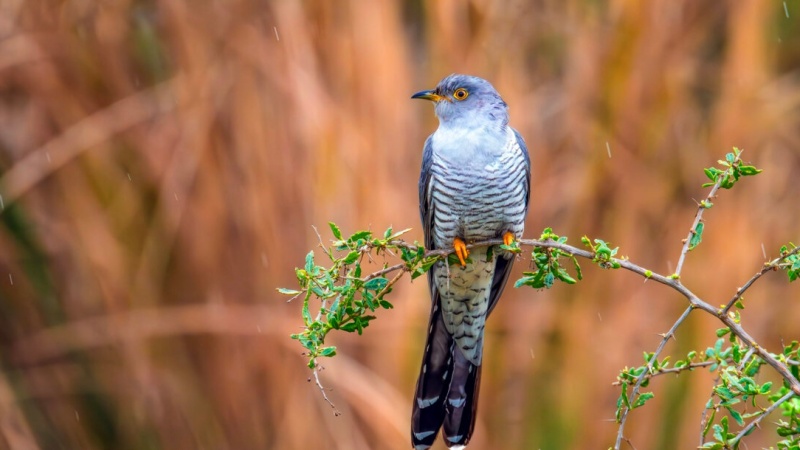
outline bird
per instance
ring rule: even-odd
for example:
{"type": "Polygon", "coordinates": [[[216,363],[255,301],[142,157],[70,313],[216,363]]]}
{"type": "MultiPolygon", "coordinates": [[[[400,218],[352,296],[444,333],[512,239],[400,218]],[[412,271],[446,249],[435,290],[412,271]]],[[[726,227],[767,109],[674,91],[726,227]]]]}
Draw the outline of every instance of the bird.
{"type": "Polygon", "coordinates": [[[466,248],[470,243],[501,238],[508,245],[522,238],[530,195],[531,162],[524,139],[509,123],[508,107],[491,83],[479,77],[453,73],[442,79],[434,89],[417,92],[411,98],[431,101],[440,126],[425,140],[419,184],[419,205],[426,249],[453,249],[457,258],[451,266],[444,258],[433,265],[427,275],[431,299],[431,310],[425,349],[412,408],[411,439],[414,450],[424,450],[432,446],[440,430],[448,449],[464,449],[472,437],[476,417],[483,355],[485,322],[502,294],[514,262],[513,253],[488,247],[466,248]]]}

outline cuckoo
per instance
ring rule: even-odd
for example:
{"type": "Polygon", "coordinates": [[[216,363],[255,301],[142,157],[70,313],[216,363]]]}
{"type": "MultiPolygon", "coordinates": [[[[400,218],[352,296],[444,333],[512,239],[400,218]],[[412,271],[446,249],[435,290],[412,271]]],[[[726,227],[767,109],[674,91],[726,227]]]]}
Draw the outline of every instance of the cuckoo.
{"type": "Polygon", "coordinates": [[[446,261],[437,261],[428,274],[432,304],[425,348],[413,406],[411,425],[412,444],[416,450],[428,449],[441,430],[447,447],[462,450],[470,440],[475,424],[482,363],[485,322],[501,295],[514,262],[513,255],[498,248],[476,247],[468,249],[467,245],[473,242],[502,238],[506,245],[522,237],[530,190],[530,161],[526,146],[520,134],[510,126],[507,105],[489,82],[478,77],[454,74],[442,79],[435,89],[418,92],[412,98],[432,101],[440,126],[424,143],[419,189],[420,211],[427,249],[454,249],[458,261],[450,266],[446,261]]]}

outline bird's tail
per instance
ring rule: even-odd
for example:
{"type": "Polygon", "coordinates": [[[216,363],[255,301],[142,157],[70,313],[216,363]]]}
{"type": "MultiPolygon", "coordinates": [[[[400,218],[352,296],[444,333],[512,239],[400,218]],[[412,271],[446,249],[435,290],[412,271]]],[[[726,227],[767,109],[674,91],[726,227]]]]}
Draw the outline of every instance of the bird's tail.
{"type": "Polygon", "coordinates": [[[481,366],[475,366],[465,358],[446,329],[440,311],[438,298],[434,298],[427,340],[413,406],[411,425],[411,437],[415,450],[423,450],[431,447],[441,427],[443,431],[443,436],[448,447],[464,446],[469,442],[474,428],[477,406],[480,381],[481,366]]]}

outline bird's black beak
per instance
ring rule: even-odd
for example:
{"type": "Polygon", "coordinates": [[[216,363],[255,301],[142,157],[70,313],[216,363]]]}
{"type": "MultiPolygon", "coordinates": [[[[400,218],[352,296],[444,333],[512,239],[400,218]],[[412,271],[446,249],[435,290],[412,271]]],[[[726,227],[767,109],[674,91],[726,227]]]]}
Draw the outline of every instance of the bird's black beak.
{"type": "Polygon", "coordinates": [[[434,102],[438,102],[446,99],[446,97],[440,95],[435,92],[435,90],[427,90],[421,91],[416,93],[412,95],[411,99],[422,99],[429,100],[434,102]]]}

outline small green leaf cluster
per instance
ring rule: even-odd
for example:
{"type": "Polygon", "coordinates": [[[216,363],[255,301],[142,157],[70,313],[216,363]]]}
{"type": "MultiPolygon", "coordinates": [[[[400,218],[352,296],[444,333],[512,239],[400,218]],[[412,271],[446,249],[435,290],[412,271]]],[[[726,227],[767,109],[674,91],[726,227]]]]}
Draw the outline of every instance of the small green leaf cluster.
{"type": "Polygon", "coordinates": [[[691,350],[685,359],[679,360],[670,368],[670,357],[668,356],[659,361],[653,352],[644,352],[645,365],[631,368],[626,367],[620,371],[616,382],[621,388],[621,392],[617,401],[616,420],[620,422],[625,409],[631,410],[643,406],[646,402],[655,397],[653,392],[644,392],[633,394],[633,388],[641,377],[640,388],[647,387],[653,377],[669,373],[677,374],[685,370],[692,370],[697,367],[705,365],[698,363],[697,352],[691,350]]]}
{"type": "MultiPolygon", "coordinates": [[[[400,248],[400,256],[404,263],[407,270],[411,273],[411,278],[415,279],[429,271],[435,262],[436,262],[442,258],[439,256],[425,256],[425,249],[421,246],[416,246],[416,248],[409,248],[404,246],[400,248]]],[[[458,259],[453,255],[448,255],[455,258],[455,263],[458,263],[458,259]]]]}
{"type": "Polygon", "coordinates": [[[594,255],[593,262],[597,263],[601,268],[608,269],[617,269],[621,267],[620,263],[614,259],[618,251],[618,246],[612,249],[603,239],[594,239],[594,245],[587,236],[583,236],[581,240],[583,244],[591,249],[594,255]]]}
{"type": "MultiPolygon", "coordinates": [[[[800,397],[796,395],[791,398],[780,405],[781,413],[782,418],[777,421],[778,427],[776,431],[779,436],[785,438],[777,443],[778,450],[796,450],[800,449],[800,397]]],[[[791,372],[795,378],[800,378],[800,343],[793,341],[789,344],[784,346],[782,354],[776,356],[782,362],[788,363],[791,372]]],[[[769,398],[771,402],[775,402],[782,398],[791,392],[788,386],[785,384],[769,398]]]]}
{"type": "Polygon", "coordinates": [[[757,419],[768,412],[756,402],[760,398],[771,404],[780,398],[771,393],[772,382],[757,383],[756,378],[765,362],[760,358],[752,356],[752,352],[748,352],[746,346],[725,327],[716,331],[719,338],[713,347],[709,347],[705,353],[706,359],[715,362],[709,369],[718,371],[718,381],[706,406],[711,413],[703,430],[703,439],[707,438],[709,431],[713,430],[713,439],[703,444],[701,448],[716,449],[738,448],[741,437],[748,435],[755,427],[745,427],[746,420],[757,419]],[[744,427],[742,432],[738,434],[731,432],[728,416],[740,427],[744,427]],[[717,414],[723,408],[728,414],[715,422],[717,414]],[[725,335],[729,335],[726,346],[725,335]],[[752,412],[747,412],[747,408],[752,408],[752,412]]]}
{"type": "Polygon", "coordinates": [[[800,379],[800,343],[797,341],[793,341],[789,344],[784,346],[782,354],[775,355],[777,359],[783,363],[788,364],[790,371],[795,378],[800,379]]]}
{"type": "MultiPolygon", "coordinates": [[[[362,278],[362,257],[374,250],[378,253],[396,247],[396,238],[408,230],[394,233],[391,228],[387,229],[382,238],[376,238],[371,231],[358,231],[345,239],[337,225],[330,223],[331,232],[336,239],[331,247],[320,246],[331,264],[327,267],[316,264],[314,250],[307,254],[304,267],[295,270],[300,290],[278,289],[279,293],[296,296],[303,295],[302,315],[305,329],[300,333],[292,334],[290,338],[298,340],[306,350],[310,369],[317,367],[316,358],[336,355],[336,347],[325,345],[325,338],[331,330],[361,333],[375,317],[372,313],[379,309],[391,309],[393,305],[383,297],[392,291],[391,281],[385,277],[389,270],[379,271],[362,278]],[[312,314],[310,302],[312,298],[318,299],[321,304],[316,314],[312,314]]],[[[403,246],[403,259],[414,271],[423,259],[424,249],[420,248],[413,250],[403,246]]]]}
{"type": "MultiPolygon", "coordinates": [[[[777,421],[777,434],[784,439],[776,443],[779,450],[795,450],[800,449],[800,397],[794,396],[780,405],[781,413],[782,418],[777,421]]],[[[782,398],[790,392],[789,388],[782,386],[780,390],[770,397],[770,400],[774,402],[782,398]]]]}
{"type": "MultiPolygon", "coordinates": [[[[531,256],[535,270],[523,272],[523,277],[515,282],[514,287],[529,286],[536,289],[551,288],[556,280],[569,284],[573,284],[582,279],[581,269],[574,255],[557,248],[541,247],[534,247],[531,256]],[[571,260],[575,269],[576,274],[574,278],[569,274],[562,264],[561,258],[567,258],[571,260]]],[[[544,229],[540,239],[543,241],[552,241],[563,244],[567,242],[567,237],[563,237],[556,235],[549,227],[544,229]]],[[[506,250],[510,250],[505,248],[508,246],[500,246],[506,250]]]]}
{"type": "Polygon", "coordinates": [[[794,281],[800,277],[800,253],[797,252],[797,248],[793,243],[781,247],[780,252],[784,262],[781,266],[785,268],[790,282],[794,281]]]}
{"type": "MultiPolygon", "coordinates": [[[[500,245],[499,248],[507,252],[509,252],[515,254],[519,254],[523,251],[522,250],[519,245],[518,241],[514,240],[508,245],[500,245]]],[[[490,252],[492,248],[493,247],[489,247],[490,252]]]]}
{"type": "MultiPolygon", "coordinates": [[[[753,166],[742,163],[740,156],[742,151],[734,146],[733,152],[726,154],[725,160],[717,160],[722,168],[713,167],[704,169],[705,174],[712,181],[703,185],[703,187],[713,186],[718,183],[721,188],[728,189],[732,188],[739,179],[744,176],[753,176],[763,171],[753,166]]],[[[710,201],[708,205],[703,207],[710,207],[710,201]]]]}
{"type": "Polygon", "coordinates": [[[731,448],[728,444],[728,442],[736,437],[736,434],[731,432],[729,429],[728,417],[726,416],[721,419],[719,424],[709,421],[704,429],[703,437],[705,438],[709,430],[713,429],[713,433],[714,441],[704,443],[700,448],[703,449],[709,449],[718,450],[731,448]]]}

